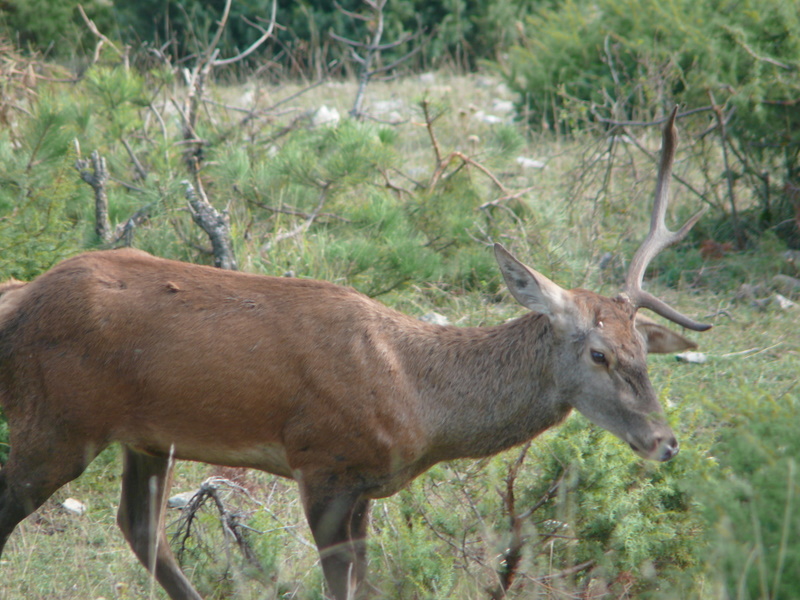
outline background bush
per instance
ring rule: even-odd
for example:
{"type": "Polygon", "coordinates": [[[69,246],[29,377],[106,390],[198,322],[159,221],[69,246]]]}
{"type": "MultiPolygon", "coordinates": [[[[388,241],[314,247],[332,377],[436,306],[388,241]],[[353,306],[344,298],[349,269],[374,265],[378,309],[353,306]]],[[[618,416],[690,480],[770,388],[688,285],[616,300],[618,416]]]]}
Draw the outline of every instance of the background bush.
{"type": "MultiPolygon", "coordinates": [[[[800,243],[795,228],[787,225],[799,207],[797,189],[800,168],[800,125],[796,101],[800,94],[800,16],[795,7],[780,0],[734,2],[719,0],[708,2],[677,1],[666,4],[652,0],[603,0],[599,2],[571,0],[538,10],[526,20],[526,34],[510,49],[509,58],[503,65],[508,83],[519,94],[521,110],[532,126],[568,131],[598,124],[604,128],[623,126],[631,121],[651,121],[677,103],[684,109],[717,106],[727,122],[724,144],[730,146],[730,160],[714,178],[731,181],[738,189],[745,188],[755,204],[741,203],[737,210],[746,209],[740,221],[735,214],[727,237],[743,246],[748,230],[757,234],[772,227],[796,246],[800,243]]],[[[714,114],[709,113],[708,126],[714,125],[714,114]]],[[[732,198],[724,198],[724,204],[735,204],[732,198]]]]}

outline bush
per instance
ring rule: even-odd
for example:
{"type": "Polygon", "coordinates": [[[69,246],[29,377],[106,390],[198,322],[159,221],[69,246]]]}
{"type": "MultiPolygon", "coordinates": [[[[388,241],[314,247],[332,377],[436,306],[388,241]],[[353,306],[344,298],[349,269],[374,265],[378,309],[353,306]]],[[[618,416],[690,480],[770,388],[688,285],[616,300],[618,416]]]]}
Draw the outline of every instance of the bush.
{"type": "Polygon", "coordinates": [[[797,472],[797,460],[800,455],[800,439],[796,434],[797,424],[800,420],[800,404],[796,396],[775,399],[768,397],[749,396],[746,405],[738,407],[728,428],[723,429],[715,451],[725,476],[700,492],[709,525],[710,550],[709,567],[731,598],[767,600],[771,598],[792,598],[800,587],[800,547],[797,543],[800,532],[800,479],[797,472]]]}
{"type": "Polygon", "coordinates": [[[89,0],[85,2],[66,2],[55,0],[10,0],[0,4],[0,36],[13,40],[19,47],[47,54],[53,57],[63,59],[72,58],[80,48],[81,33],[85,31],[85,25],[77,10],[77,5],[81,4],[87,14],[103,31],[111,27],[112,19],[111,3],[100,0],[89,0]]]}
{"type": "MultiPolygon", "coordinates": [[[[730,156],[724,172],[708,176],[721,182],[730,178],[735,186],[747,185],[749,196],[760,204],[749,218],[762,231],[792,219],[797,207],[797,178],[800,171],[800,115],[795,102],[800,93],[800,18],[795,6],[780,0],[734,2],[722,0],[711,2],[680,1],[667,4],[653,0],[572,0],[541,10],[527,20],[525,41],[512,48],[505,70],[506,80],[522,99],[520,109],[533,126],[569,132],[598,122],[604,129],[624,121],[651,121],[677,104],[689,109],[717,108],[728,122],[725,142],[730,156]]],[[[746,218],[737,219],[733,212],[731,238],[741,247],[747,238],[743,229],[746,218]]],[[[778,228],[795,244],[800,244],[797,232],[778,228]]],[[[724,201],[724,210],[734,210],[732,196],[724,201]]],[[[740,201],[739,210],[748,206],[747,199],[740,201]]],[[[703,130],[710,124],[704,119],[703,130]]]]}

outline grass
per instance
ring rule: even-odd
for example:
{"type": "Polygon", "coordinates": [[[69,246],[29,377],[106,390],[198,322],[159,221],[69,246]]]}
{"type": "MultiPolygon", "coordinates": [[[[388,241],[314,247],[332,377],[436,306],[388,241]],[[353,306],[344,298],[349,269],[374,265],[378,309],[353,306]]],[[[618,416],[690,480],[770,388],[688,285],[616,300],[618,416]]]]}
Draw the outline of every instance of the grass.
{"type": "MultiPolygon", "coordinates": [[[[665,254],[654,266],[650,289],[685,313],[713,322],[713,330],[693,335],[708,359],[704,364],[685,364],[667,356],[652,356],[649,371],[683,447],[680,456],[664,466],[641,462],[620,442],[576,416],[533,442],[515,479],[510,477],[520,448],[485,461],[462,461],[436,466],[395,497],[375,502],[370,539],[370,580],[383,598],[487,598],[514,537],[507,492],[513,488],[519,513],[538,506],[519,526],[525,544],[510,598],[564,598],[606,591],[612,597],[764,599],[791,583],[798,566],[797,476],[791,476],[791,427],[769,429],[770,418],[794,425],[799,422],[800,309],[757,308],[734,297],[740,283],[766,283],[776,272],[788,273],[779,241],[766,239],[760,245],[713,262],[702,260],[696,240],[665,254]]],[[[609,186],[591,167],[591,140],[528,139],[475,118],[509,93],[488,77],[436,74],[434,83],[416,78],[370,85],[367,108],[391,105],[404,122],[377,136],[391,138],[388,174],[393,185],[407,191],[386,192],[379,177],[363,176],[325,208],[338,215],[266,253],[259,250],[266,240],[297,225],[296,218],[274,217],[244,207],[243,197],[289,204],[316,203],[314,186],[279,186],[259,129],[242,133],[259,140],[240,151],[213,155],[207,170],[220,185],[211,190],[218,205],[231,196],[234,228],[241,267],[253,272],[314,276],[358,287],[416,317],[435,310],[459,325],[494,324],[523,312],[505,297],[489,253],[480,242],[499,238],[529,263],[566,287],[581,285],[610,295],[618,289],[625,261],[645,232],[654,169],[648,161],[634,158],[633,169],[624,164],[609,186]],[[434,126],[442,157],[459,150],[485,166],[511,190],[530,188],[520,201],[503,201],[493,210],[475,208],[504,195],[484,172],[470,165],[433,189],[425,189],[437,165],[431,139],[417,102],[425,97],[441,114],[434,126]],[[513,160],[518,154],[547,162],[544,169],[524,170],[513,160]],[[607,268],[597,266],[604,252],[613,256],[607,268]]],[[[17,529],[8,542],[0,564],[2,600],[166,598],[137,563],[114,523],[121,467],[117,448],[111,448],[17,529]],[[89,507],[83,516],[68,515],[58,504],[68,497],[78,498],[89,507]]],[[[207,598],[322,598],[321,573],[294,484],[262,473],[247,473],[243,482],[261,504],[228,490],[223,498],[252,528],[248,538],[261,562],[263,572],[254,571],[222,537],[215,512],[207,509],[185,555],[184,570],[207,598]]],[[[173,223],[186,219],[176,181],[153,167],[158,189],[167,199],[149,224],[137,231],[137,245],[158,254],[194,260],[206,258],[179,240],[173,223]]],[[[289,103],[281,121],[326,104],[345,115],[353,98],[354,83],[330,83],[289,103]]],[[[254,82],[243,86],[217,86],[210,91],[219,103],[245,105],[245,96],[265,107],[299,90],[292,83],[274,89],[254,82]]],[[[218,469],[184,462],[178,465],[174,491],[192,490],[218,469]]],[[[213,123],[223,129],[242,115],[219,110],[213,123]]],[[[684,212],[695,199],[678,193],[675,212],[684,212]]],[[[369,161],[370,150],[354,143],[353,155],[369,161]]],[[[75,217],[74,229],[85,243],[87,225],[75,217]]],[[[657,134],[641,135],[650,148],[658,148],[657,134]]],[[[198,233],[187,226],[181,230],[201,244],[198,233]]],[[[117,207],[132,207],[137,206],[129,194],[117,207]]],[[[176,531],[177,510],[171,512],[170,532],[176,531]]],[[[351,130],[353,143],[369,136],[351,130]]],[[[684,175],[691,177],[691,165],[680,164],[684,175]]]]}

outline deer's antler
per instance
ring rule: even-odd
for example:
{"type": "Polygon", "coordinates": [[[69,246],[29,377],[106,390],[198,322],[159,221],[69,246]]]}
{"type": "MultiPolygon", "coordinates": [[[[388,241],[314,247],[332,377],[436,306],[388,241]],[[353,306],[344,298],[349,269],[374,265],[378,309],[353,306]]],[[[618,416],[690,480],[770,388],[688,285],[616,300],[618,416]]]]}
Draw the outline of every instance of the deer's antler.
{"type": "Polygon", "coordinates": [[[623,291],[621,296],[627,298],[635,308],[647,308],[667,319],[691,330],[702,331],[709,329],[711,325],[700,323],[680,313],[661,300],[641,288],[645,271],[652,259],[665,248],[683,239],[690,230],[704,213],[704,209],[695,214],[676,232],[670,231],[665,223],[669,186],[677,142],[677,131],[675,125],[677,106],[672,112],[663,130],[662,149],[649,234],[632,258],[623,291]]]}

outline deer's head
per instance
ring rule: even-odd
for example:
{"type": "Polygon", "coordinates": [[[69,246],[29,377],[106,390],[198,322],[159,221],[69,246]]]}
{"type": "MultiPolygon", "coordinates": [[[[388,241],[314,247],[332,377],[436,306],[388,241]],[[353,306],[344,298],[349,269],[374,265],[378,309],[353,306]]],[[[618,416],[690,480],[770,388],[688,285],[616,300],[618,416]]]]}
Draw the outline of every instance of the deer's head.
{"type": "Polygon", "coordinates": [[[645,458],[667,462],[678,453],[678,443],[664,417],[663,411],[647,374],[646,353],[669,353],[696,347],[694,342],[638,313],[638,308],[647,308],[673,322],[691,330],[704,331],[711,326],[696,322],[642,289],[644,272],[652,258],[666,247],[682,239],[703,213],[696,214],[677,232],[669,231],[665,224],[669,179],[674,158],[677,133],[673,124],[677,112],[673,111],[664,130],[661,161],[649,234],[632,259],[623,292],[611,299],[583,289],[566,290],[540,273],[518,261],[499,244],[495,244],[495,254],[510,292],[524,306],[547,317],[551,324],[557,349],[553,366],[567,402],[594,423],[608,430],[629,444],[636,453],[645,458]]]}

